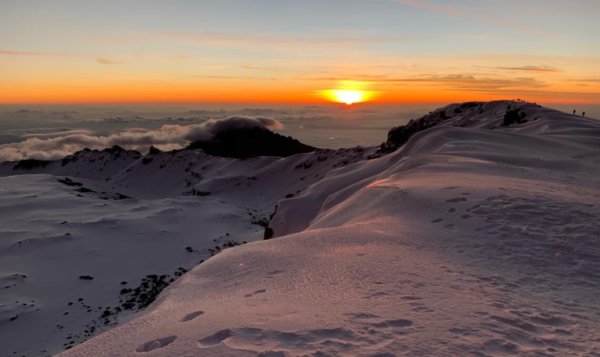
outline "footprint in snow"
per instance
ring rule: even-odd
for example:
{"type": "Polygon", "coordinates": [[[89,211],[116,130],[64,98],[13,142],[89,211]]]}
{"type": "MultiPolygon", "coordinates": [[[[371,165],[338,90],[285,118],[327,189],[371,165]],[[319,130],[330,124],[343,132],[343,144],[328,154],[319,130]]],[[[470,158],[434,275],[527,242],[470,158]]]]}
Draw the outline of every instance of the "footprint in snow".
{"type": "Polygon", "coordinates": [[[266,289],[261,289],[257,290],[252,293],[244,295],[244,297],[251,297],[258,294],[265,293],[266,291],[266,289]]]}
{"type": "Polygon", "coordinates": [[[376,323],[372,323],[371,326],[379,328],[403,328],[408,327],[413,325],[413,321],[404,319],[400,319],[396,320],[387,320],[380,322],[376,323]]]}
{"type": "Polygon", "coordinates": [[[368,312],[359,312],[355,313],[350,313],[344,314],[347,316],[352,320],[357,320],[374,319],[379,318],[379,316],[368,312]]]}
{"type": "Polygon", "coordinates": [[[450,187],[446,187],[443,189],[448,190],[454,190],[460,188],[459,186],[448,186],[450,187]]]}
{"type": "Polygon", "coordinates": [[[402,296],[401,299],[404,300],[409,301],[422,300],[422,297],[416,296],[402,296]]]}
{"type": "Polygon", "coordinates": [[[170,344],[176,340],[177,336],[173,335],[149,341],[139,346],[136,350],[136,352],[138,352],[143,353],[152,351],[157,349],[162,348],[170,344]]]}
{"type": "Polygon", "coordinates": [[[204,314],[204,311],[195,311],[184,316],[180,321],[181,322],[186,322],[192,320],[201,315],[204,314]]]}
{"type": "Polygon", "coordinates": [[[226,329],[224,330],[219,331],[212,335],[210,335],[199,340],[198,341],[199,345],[202,347],[208,347],[220,344],[220,343],[229,338],[233,336],[232,330],[226,329]]]}
{"type": "Polygon", "coordinates": [[[468,200],[464,197],[457,197],[455,198],[454,198],[446,200],[446,202],[451,203],[453,203],[464,202],[468,200]]]}

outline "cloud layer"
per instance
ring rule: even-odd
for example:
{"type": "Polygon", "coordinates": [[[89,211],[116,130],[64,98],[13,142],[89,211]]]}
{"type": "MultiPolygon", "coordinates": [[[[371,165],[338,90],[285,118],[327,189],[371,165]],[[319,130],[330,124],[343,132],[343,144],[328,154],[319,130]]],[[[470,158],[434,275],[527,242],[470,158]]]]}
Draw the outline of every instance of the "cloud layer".
{"type": "Polygon", "coordinates": [[[130,129],[105,136],[101,136],[86,130],[81,130],[44,134],[36,134],[23,136],[22,142],[0,145],[0,161],[13,161],[25,159],[52,160],[59,159],[85,148],[96,149],[101,149],[115,145],[143,152],[153,145],[165,150],[179,149],[185,147],[191,142],[199,140],[209,140],[220,133],[234,129],[260,127],[278,130],[284,128],[280,122],[272,118],[235,116],[224,119],[211,119],[200,124],[186,125],[164,125],[156,130],[130,129]]]}
{"type": "Polygon", "coordinates": [[[114,65],[126,63],[123,61],[119,61],[111,59],[104,57],[100,57],[96,59],[96,62],[106,65],[114,65]]]}

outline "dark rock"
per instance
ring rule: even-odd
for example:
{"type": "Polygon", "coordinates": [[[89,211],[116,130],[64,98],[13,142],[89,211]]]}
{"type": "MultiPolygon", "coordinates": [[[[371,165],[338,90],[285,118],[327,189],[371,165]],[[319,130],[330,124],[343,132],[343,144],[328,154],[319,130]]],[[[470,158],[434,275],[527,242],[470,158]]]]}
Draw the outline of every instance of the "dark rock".
{"type": "Polygon", "coordinates": [[[270,227],[266,227],[264,233],[264,240],[268,240],[272,238],[274,236],[274,232],[272,228],[270,227]]]}
{"type": "Polygon", "coordinates": [[[113,198],[114,200],[118,200],[129,199],[132,197],[119,193],[115,193],[114,197],[113,198]]]}
{"type": "Polygon", "coordinates": [[[207,196],[211,195],[211,192],[203,191],[201,191],[194,189],[191,190],[183,193],[184,196],[207,196]]]}
{"type": "Polygon", "coordinates": [[[82,186],[83,187],[79,187],[76,191],[75,189],[76,192],[85,193],[93,193],[97,192],[93,190],[82,186]]]}
{"type": "Polygon", "coordinates": [[[80,187],[84,185],[83,184],[79,182],[74,181],[67,177],[63,178],[65,179],[57,179],[58,182],[64,184],[68,186],[76,187],[80,187]]]}
{"type": "Polygon", "coordinates": [[[502,125],[504,126],[508,126],[514,124],[521,124],[526,122],[528,121],[524,118],[526,117],[526,113],[520,111],[520,108],[512,109],[511,110],[510,105],[507,109],[506,113],[505,113],[502,125]]]}
{"type": "Polygon", "coordinates": [[[310,152],[316,150],[316,148],[304,144],[290,137],[286,137],[261,127],[233,129],[218,134],[208,141],[196,141],[190,144],[186,149],[200,149],[211,155],[216,156],[239,158],[247,158],[259,156],[276,156],[285,157],[300,153],[310,152]]]}
{"type": "Polygon", "coordinates": [[[411,119],[407,124],[392,128],[388,133],[387,141],[381,144],[378,154],[386,154],[394,151],[403,145],[415,134],[438,125],[447,120],[452,118],[453,115],[462,113],[468,109],[475,108],[482,105],[484,103],[476,102],[467,102],[462,104],[453,111],[452,115],[447,114],[445,109],[432,112],[418,119],[411,119]]]}
{"type": "Polygon", "coordinates": [[[257,225],[264,228],[267,228],[269,224],[269,220],[266,218],[258,218],[260,219],[256,219],[251,222],[252,224],[257,225]]]}
{"type": "Polygon", "coordinates": [[[153,146],[152,145],[149,149],[149,150],[148,154],[151,155],[156,155],[161,153],[163,152],[159,149],[153,146]]]}
{"type": "Polygon", "coordinates": [[[21,160],[15,163],[14,167],[13,165],[13,170],[29,170],[37,168],[43,168],[47,166],[50,162],[50,161],[31,159],[24,159],[26,160],[21,160]]]}

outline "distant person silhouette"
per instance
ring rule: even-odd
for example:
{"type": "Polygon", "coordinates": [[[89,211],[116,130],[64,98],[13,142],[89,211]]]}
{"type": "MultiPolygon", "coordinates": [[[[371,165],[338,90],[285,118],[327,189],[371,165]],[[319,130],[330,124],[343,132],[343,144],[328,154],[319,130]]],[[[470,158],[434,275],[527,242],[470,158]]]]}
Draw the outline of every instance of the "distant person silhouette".
{"type": "Polygon", "coordinates": [[[583,112],[582,113],[582,117],[585,117],[586,113],[585,111],[583,112]]]}
{"type": "Polygon", "coordinates": [[[576,114],[576,110],[574,108],[573,113],[574,116],[576,114]]]}

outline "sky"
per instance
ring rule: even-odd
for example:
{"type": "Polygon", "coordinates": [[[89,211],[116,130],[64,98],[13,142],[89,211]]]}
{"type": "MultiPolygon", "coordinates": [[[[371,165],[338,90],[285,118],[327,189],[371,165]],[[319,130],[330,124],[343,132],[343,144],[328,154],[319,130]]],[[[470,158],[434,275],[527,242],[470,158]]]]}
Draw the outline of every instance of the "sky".
{"type": "Polygon", "coordinates": [[[0,0],[0,104],[155,103],[321,103],[329,100],[323,91],[349,87],[369,93],[370,101],[381,103],[427,103],[520,98],[543,103],[600,103],[600,49],[598,45],[600,4],[599,0],[468,0],[454,1],[432,0],[224,0],[212,1],[170,0],[101,0],[0,0]]]}

